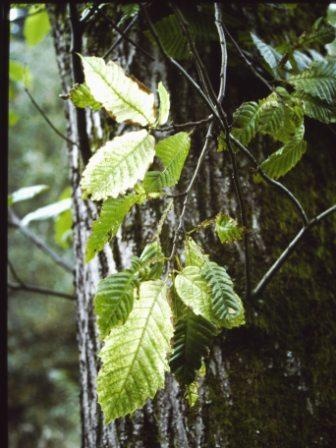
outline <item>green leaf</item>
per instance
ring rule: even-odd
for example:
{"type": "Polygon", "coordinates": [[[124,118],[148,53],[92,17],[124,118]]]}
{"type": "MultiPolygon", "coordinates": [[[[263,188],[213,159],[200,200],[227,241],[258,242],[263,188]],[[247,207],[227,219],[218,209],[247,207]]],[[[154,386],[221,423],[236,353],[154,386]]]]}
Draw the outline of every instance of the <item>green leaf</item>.
{"type": "Polygon", "coordinates": [[[102,104],[96,101],[92,95],[87,85],[83,83],[84,84],[75,84],[70,91],[69,95],[71,100],[77,108],[84,108],[88,107],[94,110],[99,110],[102,108],[102,104]]]}
{"type": "MultiPolygon", "coordinates": [[[[155,29],[163,46],[169,55],[174,58],[180,60],[189,59],[191,56],[186,36],[181,31],[178,19],[174,14],[170,14],[155,23],[155,29]]],[[[217,38],[216,31],[213,25],[211,18],[203,15],[202,17],[197,16],[191,17],[190,15],[185,17],[189,23],[188,29],[193,39],[197,42],[208,42],[217,38]]],[[[155,46],[156,42],[148,30],[144,33],[155,46]]]]}
{"type": "Polygon", "coordinates": [[[97,318],[100,339],[104,339],[109,334],[111,329],[116,326],[125,323],[133,307],[134,299],[134,281],[133,274],[129,271],[123,271],[109,276],[106,278],[100,281],[97,292],[94,299],[94,307],[97,318]]]}
{"type": "Polygon", "coordinates": [[[10,59],[9,62],[9,76],[10,80],[15,82],[22,83],[23,83],[24,86],[29,87],[31,84],[31,76],[29,68],[26,66],[17,61],[10,59]]]}
{"type": "Polygon", "coordinates": [[[178,182],[187,157],[190,149],[190,138],[188,133],[184,132],[180,132],[160,141],[156,146],[156,153],[162,162],[165,168],[163,171],[148,171],[144,180],[144,187],[147,192],[153,192],[160,191],[165,187],[172,187],[178,182]]]}
{"type": "Polygon", "coordinates": [[[232,281],[225,268],[214,262],[206,262],[203,266],[201,271],[203,276],[211,290],[212,309],[214,314],[223,327],[230,329],[231,328],[245,324],[244,309],[241,300],[234,290],[232,281]]]}
{"type": "Polygon", "coordinates": [[[44,39],[49,32],[51,27],[50,26],[49,18],[44,5],[34,5],[29,8],[28,15],[25,20],[24,24],[23,33],[26,41],[29,46],[33,46],[37,44],[44,39]]]}
{"type": "Polygon", "coordinates": [[[252,40],[257,49],[265,61],[269,66],[272,70],[276,70],[279,63],[282,57],[282,55],[271,46],[267,44],[263,41],[257,36],[253,33],[251,33],[252,40]]]}
{"type": "Polygon", "coordinates": [[[119,417],[123,417],[143,406],[148,398],[153,398],[157,391],[164,386],[165,372],[169,369],[167,360],[167,356],[170,350],[170,340],[173,335],[173,329],[171,321],[171,312],[166,299],[166,288],[161,280],[144,282],[140,285],[139,300],[135,301],[133,309],[124,325],[112,328],[100,353],[103,365],[99,373],[97,383],[98,399],[103,411],[106,424],[119,417]]]}
{"type": "Polygon", "coordinates": [[[161,125],[165,124],[167,121],[169,116],[170,106],[170,96],[168,92],[164,86],[162,82],[159,82],[157,92],[158,90],[159,100],[158,120],[158,124],[161,125]]]}
{"type": "Polygon", "coordinates": [[[215,322],[215,317],[212,310],[211,291],[207,283],[201,274],[201,269],[196,266],[187,266],[175,277],[174,284],[176,292],[185,305],[189,307],[195,315],[201,316],[211,322],[215,322]]]}
{"type": "Polygon", "coordinates": [[[286,108],[284,102],[280,100],[279,96],[275,91],[267,97],[259,101],[259,107],[257,121],[258,119],[258,129],[261,133],[268,134],[275,137],[280,129],[284,127],[286,118],[286,108]]]}
{"type": "Polygon", "coordinates": [[[295,87],[295,89],[302,91],[314,97],[316,97],[331,104],[335,103],[336,89],[336,62],[332,61],[316,61],[311,64],[309,68],[298,74],[289,76],[288,82],[295,87]]]}
{"type": "Polygon", "coordinates": [[[322,122],[327,124],[336,122],[336,104],[330,104],[317,98],[305,93],[301,91],[296,91],[294,95],[298,98],[303,100],[304,111],[305,115],[322,122]]]}
{"type": "Polygon", "coordinates": [[[327,9],[327,19],[328,23],[332,25],[334,27],[336,27],[336,4],[334,3],[330,3],[327,9]]]}
{"type": "Polygon", "coordinates": [[[139,13],[140,6],[138,4],[134,3],[128,3],[130,4],[125,4],[120,6],[120,8],[123,14],[120,20],[119,25],[120,26],[127,20],[132,18],[139,13]]]}
{"type": "Polygon", "coordinates": [[[335,37],[335,31],[333,27],[327,22],[325,18],[321,17],[315,21],[312,27],[308,32],[304,32],[299,38],[297,44],[295,45],[297,49],[298,48],[310,47],[314,45],[324,45],[332,41],[335,37]]]}
{"type": "Polygon", "coordinates": [[[142,198],[139,194],[131,193],[123,197],[108,199],[103,203],[99,218],[93,222],[91,233],[87,241],[86,248],[86,262],[88,262],[100,251],[104,248],[105,244],[109,242],[116,234],[125,217],[132,207],[133,205],[142,201],[142,198]]]}
{"type": "Polygon", "coordinates": [[[54,227],[54,238],[57,245],[64,249],[69,248],[71,243],[72,237],[72,226],[73,222],[71,210],[66,210],[58,215],[55,220],[54,227]]]}
{"type": "Polygon", "coordinates": [[[68,199],[64,199],[48,205],[40,208],[28,214],[22,219],[21,224],[25,226],[26,225],[33,221],[50,219],[55,217],[66,210],[70,209],[72,205],[72,201],[69,197],[68,199]]]}
{"type": "Polygon", "coordinates": [[[132,257],[132,263],[131,268],[132,272],[136,273],[138,279],[142,281],[149,280],[154,280],[159,279],[162,274],[164,263],[164,257],[161,246],[158,241],[154,241],[153,243],[147,244],[139,257],[132,257]]]}
{"type": "Polygon", "coordinates": [[[269,156],[261,165],[262,170],[271,177],[276,179],[283,176],[287,173],[299,162],[306,150],[307,144],[303,139],[304,129],[303,123],[297,130],[294,138],[287,143],[278,150],[269,156]]]}
{"type": "Polygon", "coordinates": [[[122,68],[114,62],[110,61],[106,64],[104,59],[95,57],[85,57],[81,56],[85,77],[85,82],[89,89],[95,101],[102,104],[106,111],[112,115],[118,123],[127,122],[137,123],[144,126],[150,125],[154,125],[156,117],[154,111],[154,95],[147,90],[141,83],[127,76],[122,68]]]}
{"type": "Polygon", "coordinates": [[[204,254],[204,253],[202,249],[191,237],[187,237],[185,241],[185,262],[186,266],[195,266],[200,267],[209,259],[208,255],[204,254]]]}
{"type": "Polygon", "coordinates": [[[36,196],[46,191],[49,187],[50,186],[44,185],[36,185],[34,186],[24,187],[17,190],[8,196],[8,205],[11,205],[15,203],[31,199],[36,196]]]}
{"type": "Polygon", "coordinates": [[[13,110],[9,109],[9,126],[12,127],[18,122],[19,118],[19,117],[13,110]]]}
{"type": "Polygon", "coordinates": [[[92,200],[100,200],[109,197],[115,198],[134,186],[138,180],[142,180],[149,166],[152,162],[155,154],[154,147],[154,138],[144,129],[139,131],[131,132],[115,138],[96,151],[96,153],[92,156],[83,173],[81,183],[84,192],[92,196],[92,200]]]}
{"type": "Polygon", "coordinates": [[[195,380],[187,386],[186,391],[186,399],[188,403],[190,408],[193,408],[196,404],[199,398],[199,394],[200,380],[205,377],[206,372],[206,368],[203,360],[200,368],[197,372],[195,380]]]}
{"type": "Polygon", "coordinates": [[[227,243],[231,243],[238,240],[242,238],[243,230],[244,229],[240,228],[236,220],[227,215],[221,213],[217,215],[215,225],[215,230],[222,244],[227,243]]]}
{"type": "Polygon", "coordinates": [[[192,311],[188,310],[178,320],[175,329],[173,341],[173,352],[170,361],[170,366],[172,371],[180,382],[185,384],[189,384],[193,382],[195,378],[196,372],[201,366],[203,357],[207,355],[209,349],[217,332],[215,326],[200,316],[195,315],[192,311]]]}
{"type": "MultiPolygon", "coordinates": [[[[256,135],[257,129],[259,106],[256,102],[252,101],[243,103],[234,113],[233,116],[233,126],[232,133],[243,145],[247,145],[253,138],[256,135]]],[[[224,139],[223,143],[226,148],[226,143],[224,139]]]]}
{"type": "MultiPolygon", "coordinates": [[[[69,248],[72,241],[72,226],[73,222],[72,215],[72,210],[66,210],[61,213],[55,218],[54,227],[54,237],[55,241],[61,248],[65,249],[69,248]]],[[[69,198],[71,197],[72,189],[69,185],[63,191],[59,197],[60,200],[69,198]]]]}

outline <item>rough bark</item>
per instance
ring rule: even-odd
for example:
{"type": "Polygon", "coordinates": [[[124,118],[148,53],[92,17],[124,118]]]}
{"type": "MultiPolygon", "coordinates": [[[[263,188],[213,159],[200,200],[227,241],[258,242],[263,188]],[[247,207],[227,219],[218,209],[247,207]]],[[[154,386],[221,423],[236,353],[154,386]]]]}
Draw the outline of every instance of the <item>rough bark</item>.
{"type": "MultiPolygon", "coordinates": [[[[335,357],[326,341],[335,336],[331,305],[336,296],[326,287],[335,273],[331,254],[332,230],[324,225],[310,233],[273,284],[262,297],[245,304],[248,324],[243,328],[230,331],[218,338],[207,364],[207,374],[200,387],[200,397],[196,408],[190,409],[183,397],[183,392],[171,375],[167,375],[166,387],[141,410],[106,427],[96,398],[95,381],[98,368],[97,351],[99,347],[92,308],[92,298],[99,278],[114,270],[128,266],[131,255],[140,252],[154,231],[164,204],[151,203],[135,207],[112,245],[113,253],[108,246],[100,257],[85,265],[84,250],[91,223],[97,212],[95,204],[82,200],[79,184],[81,166],[80,135],[87,132],[90,144],[123,131],[96,114],[86,114],[87,129],[80,126],[75,108],[66,101],[69,138],[77,144],[69,146],[70,179],[73,188],[75,275],[80,363],[82,433],[82,448],[221,447],[329,447],[335,429],[330,417],[332,382],[328,376],[329,369],[335,366],[335,357]],[[322,238],[324,249],[318,249],[322,238]],[[320,251],[316,260],[314,251],[320,251]]],[[[255,283],[265,269],[278,254],[298,227],[299,221],[290,203],[264,185],[255,185],[246,159],[238,158],[244,197],[247,206],[251,246],[253,254],[252,278],[255,283]]],[[[213,141],[189,201],[186,217],[186,227],[190,226],[222,210],[237,218],[239,213],[232,183],[232,173],[227,153],[217,153],[213,141]]],[[[188,85],[157,54],[156,62],[151,62],[125,42],[121,42],[113,55],[129,71],[154,90],[158,80],[166,82],[171,93],[173,122],[183,122],[206,116],[208,112],[188,85]]],[[[329,160],[332,134],[323,140],[328,149],[321,156],[317,136],[319,131],[312,124],[309,132],[315,146],[303,162],[301,171],[288,176],[288,184],[297,192],[302,194],[304,204],[314,213],[331,204],[332,176],[329,160]],[[313,192],[302,193],[301,185],[313,187],[313,192]],[[327,193],[323,199],[318,197],[319,188],[327,193]]],[[[56,52],[63,91],[67,92],[74,82],[70,50],[71,32],[69,21],[69,6],[50,6],[56,52]]],[[[231,274],[235,276],[238,290],[243,291],[243,253],[240,245],[225,247],[219,245],[211,232],[201,232],[198,238],[215,261],[228,266],[231,274]]],[[[85,52],[102,56],[113,40],[113,34],[104,21],[97,21],[88,31],[85,52]]],[[[184,171],[178,190],[184,190],[193,172],[204,136],[204,129],[194,131],[192,152],[184,171]]],[[[229,98],[225,107],[232,108],[251,96],[248,87],[232,81],[229,72],[228,83],[229,98]]],[[[174,210],[163,230],[162,246],[167,250],[183,198],[176,198],[174,210]]],[[[216,78],[218,56],[212,47],[204,47],[203,55],[209,63],[210,74],[216,78]]],[[[254,94],[265,94],[257,81],[254,94]]]]}

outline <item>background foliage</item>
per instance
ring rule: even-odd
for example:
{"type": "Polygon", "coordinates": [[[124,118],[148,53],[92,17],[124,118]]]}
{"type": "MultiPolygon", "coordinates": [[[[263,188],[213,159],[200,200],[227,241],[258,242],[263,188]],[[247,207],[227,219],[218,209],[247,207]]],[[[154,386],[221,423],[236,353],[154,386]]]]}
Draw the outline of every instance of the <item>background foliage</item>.
{"type": "MultiPolygon", "coordinates": [[[[78,360],[75,331],[75,304],[65,299],[18,291],[9,291],[8,303],[9,397],[9,422],[10,444],[11,448],[28,447],[79,447],[79,411],[78,360]]],[[[58,200],[59,196],[68,184],[67,153],[65,143],[46,124],[42,117],[32,104],[24,90],[21,82],[11,82],[12,97],[10,101],[10,110],[16,115],[16,122],[9,130],[9,180],[8,191],[12,192],[22,187],[39,184],[49,185],[48,190],[32,199],[13,205],[15,211],[21,218],[33,210],[58,200]]],[[[51,36],[47,35],[38,41],[36,34],[27,41],[27,24],[24,29],[22,20],[11,23],[10,58],[30,72],[30,92],[55,125],[64,132],[65,124],[62,103],[57,100],[60,88],[51,36]]],[[[72,278],[15,229],[9,228],[8,240],[9,258],[20,278],[26,282],[56,290],[72,292],[72,278]]],[[[47,241],[55,251],[62,252],[54,240],[53,220],[32,222],[28,227],[47,241]]],[[[72,254],[69,248],[64,255],[71,261],[72,254]]],[[[31,30],[41,30],[36,22],[31,30]]],[[[15,281],[9,271],[9,279],[15,281]]],[[[20,8],[21,13],[27,11],[20,8]]]]}

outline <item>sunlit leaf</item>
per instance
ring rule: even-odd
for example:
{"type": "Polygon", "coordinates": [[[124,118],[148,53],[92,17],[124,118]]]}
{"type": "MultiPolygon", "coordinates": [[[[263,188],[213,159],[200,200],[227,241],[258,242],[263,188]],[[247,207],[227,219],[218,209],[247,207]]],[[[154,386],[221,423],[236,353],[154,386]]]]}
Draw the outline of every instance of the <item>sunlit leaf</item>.
{"type": "Polygon", "coordinates": [[[154,147],[154,138],[145,130],[130,132],[115,138],[96,151],[94,155],[92,156],[83,173],[81,183],[84,192],[92,196],[92,199],[97,200],[105,199],[111,197],[115,198],[134,186],[136,182],[143,179],[148,168],[152,162],[155,154],[154,147]]]}

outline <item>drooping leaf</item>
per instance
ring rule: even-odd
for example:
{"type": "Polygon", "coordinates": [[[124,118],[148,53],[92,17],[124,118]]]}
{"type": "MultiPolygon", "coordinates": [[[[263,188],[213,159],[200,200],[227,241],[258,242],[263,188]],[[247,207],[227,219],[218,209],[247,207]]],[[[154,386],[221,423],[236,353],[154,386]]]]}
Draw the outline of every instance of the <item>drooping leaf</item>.
{"type": "Polygon", "coordinates": [[[271,177],[276,179],[283,176],[287,173],[299,162],[306,150],[307,144],[303,139],[304,129],[303,123],[297,130],[295,135],[293,139],[288,142],[278,150],[269,156],[261,165],[262,170],[271,177]]]}
{"type": "Polygon", "coordinates": [[[207,283],[207,284],[210,289],[210,295],[212,302],[212,311],[223,327],[227,328],[231,328],[245,324],[244,309],[241,300],[234,290],[232,281],[225,268],[214,262],[206,262],[201,269],[202,274],[207,283]]]}
{"type": "Polygon", "coordinates": [[[135,301],[133,309],[124,325],[112,328],[106,339],[100,354],[103,364],[98,376],[98,399],[103,411],[106,424],[117,418],[124,416],[143,406],[148,398],[153,398],[157,391],[164,385],[165,373],[168,369],[167,357],[170,350],[170,340],[173,335],[173,329],[171,321],[171,312],[166,299],[166,288],[161,280],[144,282],[140,285],[139,300],[135,301]]]}
{"type": "Polygon", "coordinates": [[[157,155],[160,159],[165,167],[163,171],[148,171],[144,180],[144,187],[147,192],[153,192],[162,190],[165,187],[172,187],[178,182],[186,159],[190,148],[190,138],[188,133],[184,132],[180,132],[162,140],[157,144],[155,149],[157,155]]]}
{"type": "Polygon", "coordinates": [[[294,42],[296,48],[301,48],[310,47],[316,45],[324,45],[332,41],[335,37],[335,30],[327,21],[324,17],[319,17],[315,22],[310,30],[305,32],[298,38],[298,42],[294,42]]]}
{"type": "Polygon", "coordinates": [[[115,198],[134,186],[138,180],[142,180],[146,172],[154,157],[154,138],[144,129],[139,131],[131,132],[115,138],[96,151],[90,160],[83,173],[81,183],[84,192],[92,196],[92,200],[100,200],[109,197],[115,198]]]}
{"type": "Polygon", "coordinates": [[[243,230],[238,224],[236,220],[227,215],[221,213],[217,215],[215,225],[215,230],[222,244],[226,243],[230,243],[238,240],[242,238],[243,230]]]}
{"type": "Polygon", "coordinates": [[[168,92],[164,86],[162,82],[159,82],[157,92],[158,90],[159,100],[158,120],[158,124],[161,125],[165,124],[167,121],[169,116],[170,106],[170,96],[168,92]]]}
{"type": "Polygon", "coordinates": [[[175,277],[174,284],[176,292],[185,305],[189,307],[195,315],[201,316],[211,322],[215,322],[215,316],[212,311],[211,290],[201,274],[201,268],[194,266],[187,266],[175,277]]]}
{"type": "Polygon", "coordinates": [[[114,62],[110,61],[106,64],[104,59],[95,57],[85,57],[81,56],[85,77],[85,82],[89,89],[95,101],[102,104],[105,109],[115,118],[118,123],[128,121],[145,126],[155,124],[154,101],[154,95],[148,91],[138,82],[127,76],[122,68],[114,62]]]}
{"type": "Polygon", "coordinates": [[[83,108],[89,107],[94,110],[99,110],[102,108],[102,104],[96,101],[92,95],[90,90],[84,82],[83,84],[75,84],[71,90],[69,94],[70,98],[76,107],[83,108]]]}
{"type": "Polygon", "coordinates": [[[91,233],[87,241],[86,250],[86,262],[89,262],[97,253],[103,249],[106,243],[115,236],[125,217],[132,207],[133,205],[142,201],[142,198],[139,194],[131,193],[127,195],[119,198],[110,198],[104,201],[99,218],[93,222],[91,233]]]}
{"type": "Polygon", "coordinates": [[[188,385],[194,381],[197,370],[201,367],[202,359],[207,353],[213,341],[214,337],[217,333],[215,326],[205,319],[200,316],[194,314],[191,310],[187,310],[178,320],[175,329],[173,341],[173,352],[170,361],[170,366],[172,371],[180,382],[188,385]]]}
{"type": "Polygon", "coordinates": [[[103,339],[109,334],[111,329],[116,326],[125,323],[133,307],[134,299],[134,283],[133,274],[129,271],[124,271],[111,275],[100,281],[94,300],[94,307],[97,318],[100,338],[103,339]]]}
{"type": "Polygon", "coordinates": [[[259,107],[257,119],[258,123],[258,131],[262,133],[271,135],[272,137],[276,136],[279,130],[284,127],[286,118],[286,108],[284,103],[279,97],[278,92],[274,92],[267,97],[259,101],[259,107]]]}
{"type": "Polygon", "coordinates": [[[280,61],[281,61],[282,55],[270,45],[267,44],[263,41],[257,36],[253,33],[251,33],[252,40],[257,49],[263,58],[270,68],[275,72],[277,68],[280,61]]]}
{"type": "Polygon", "coordinates": [[[310,67],[298,74],[289,76],[288,82],[295,87],[295,89],[302,91],[314,97],[316,97],[331,104],[335,103],[336,91],[336,61],[316,61],[311,64],[310,67]]]}
{"type": "Polygon", "coordinates": [[[12,193],[8,196],[8,205],[11,205],[15,203],[23,201],[28,200],[46,191],[49,187],[50,186],[44,185],[33,185],[35,186],[24,187],[19,189],[12,193]]]}
{"type": "Polygon", "coordinates": [[[233,126],[232,133],[242,144],[247,145],[252,139],[256,135],[257,129],[258,118],[259,106],[255,101],[251,101],[243,103],[234,113],[233,116],[233,126]]]}
{"type": "Polygon", "coordinates": [[[147,244],[139,257],[132,257],[132,265],[130,269],[137,274],[137,278],[141,281],[150,280],[154,280],[159,279],[162,274],[164,263],[164,257],[161,246],[158,241],[154,241],[153,243],[147,244]]]}
{"type": "Polygon", "coordinates": [[[66,210],[71,209],[72,201],[69,197],[68,199],[64,199],[48,205],[40,208],[34,211],[29,213],[22,219],[21,224],[25,226],[26,225],[33,221],[50,219],[55,217],[66,210]]]}
{"type": "Polygon", "coordinates": [[[327,124],[336,122],[336,104],[330,104],[316,97],[314,97],[302,91],[296,91],[294,95],[302,100],[303,100],[304,111],[305,115],[322,122],[327,124]]]}
{"type": "Polygon", "coordinates": [[[195,266],[200,267],[209,259],[208,255],[204,254],[203,250],[202,249],[191,237],[187,237],[185,241],[185,246],[184,244],[185,252],[185,265],[188,266],[195,266]]]}
{"type": "Polygon", "coordinates": [[[25,20],[24,24],[23,33],[26,41],[29,46],[33,46],[37,44],[44,39],[50,30],[50,25],[49,18],[44,5],[40,4],[41,5],[34,5],[29,8],[28,15],[25,20]]]}

